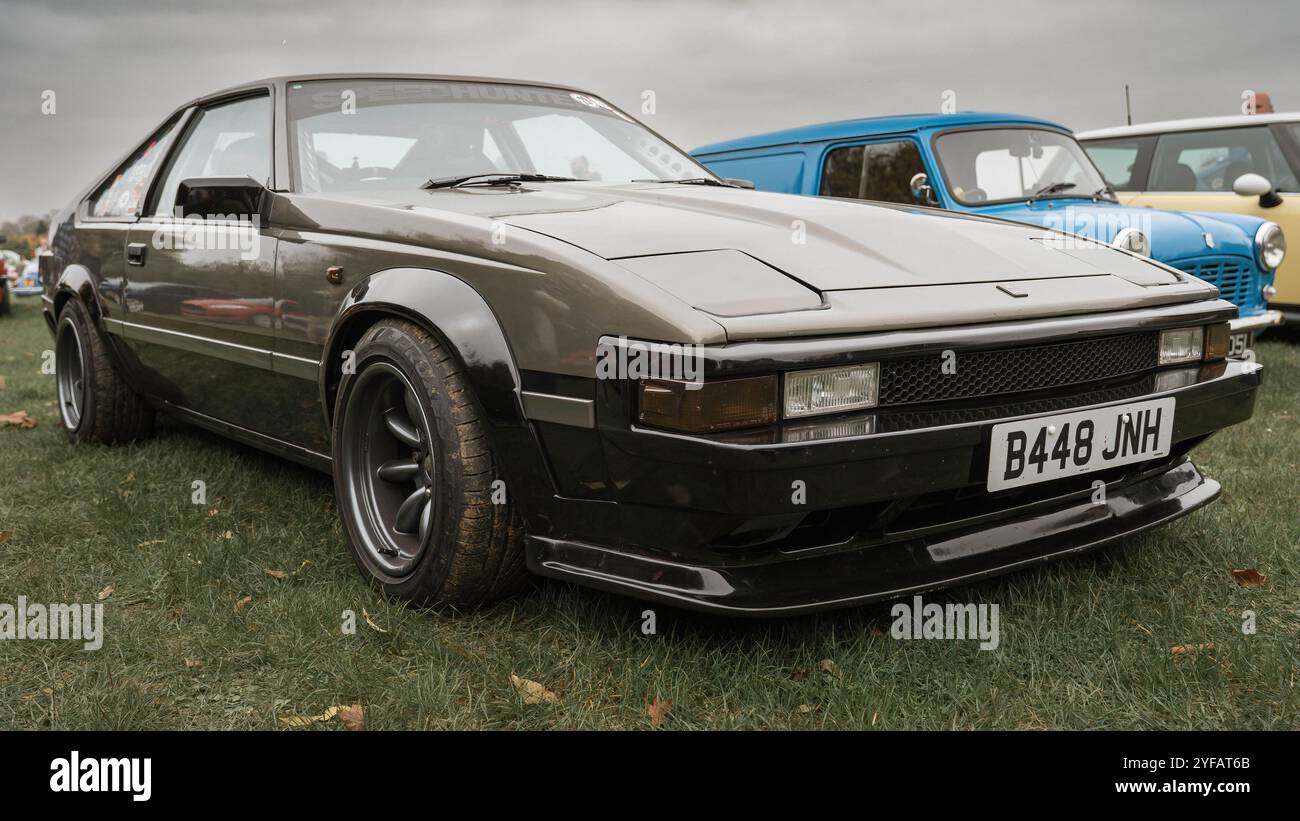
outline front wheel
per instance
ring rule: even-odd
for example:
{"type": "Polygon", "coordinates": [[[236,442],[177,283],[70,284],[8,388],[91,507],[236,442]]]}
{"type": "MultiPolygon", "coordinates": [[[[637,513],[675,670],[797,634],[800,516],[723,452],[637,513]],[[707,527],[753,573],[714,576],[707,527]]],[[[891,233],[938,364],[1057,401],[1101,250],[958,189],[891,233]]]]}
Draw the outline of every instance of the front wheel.
{"type": "Polygon", "coordinates": [[[343,375],[335,404],[333,432],[333,468],[336,496],[351,551],[362,573],[385,593],[418,603],[468,607],[487,603],[516,591],[526,580],[519,518],[508,502],[494,503],[494,482],[502,477],[475,399],[456,358],[433,335],[409,321],[393,319],[372,326],[354,348],[354,372],[343,375]]]}

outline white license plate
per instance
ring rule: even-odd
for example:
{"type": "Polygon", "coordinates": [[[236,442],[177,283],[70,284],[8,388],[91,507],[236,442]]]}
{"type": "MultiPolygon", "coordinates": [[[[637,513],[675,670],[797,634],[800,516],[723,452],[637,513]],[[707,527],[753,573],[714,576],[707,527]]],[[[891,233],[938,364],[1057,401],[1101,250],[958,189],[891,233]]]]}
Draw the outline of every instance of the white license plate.
{"type": "Polygon", "coordinates": [[[1252,332],[1244,331],[1230,334],[1228,356],[1236,358],[1243,358],[1252,345],[1252,332]]]}
{"type": "Polygon", "coordinates": [[[1111,467],[1167,456],[1170,451],[1176,399],[1168,398],[1112,406],[1086,411],[1043,417],[997,425],[993,428],[986,489],[994,491],[1102,470],[1111,467]]]}

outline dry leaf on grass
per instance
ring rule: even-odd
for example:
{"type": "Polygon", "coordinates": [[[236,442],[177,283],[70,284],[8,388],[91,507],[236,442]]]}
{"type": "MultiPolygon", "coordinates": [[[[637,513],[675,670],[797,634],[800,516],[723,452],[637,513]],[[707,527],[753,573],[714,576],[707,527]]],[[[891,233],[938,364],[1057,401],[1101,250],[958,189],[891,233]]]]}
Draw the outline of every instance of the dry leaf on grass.
{"type": "Polygon", "coordinates": [[[229,540],[233,539],[233,532],[230,530],[226,530],[221,534],[220,539],[225,540],[229,540]]]}
{"type": "Polygon", "coordinates": [[[646,704],[646,712],[650,719],[653,726],[661,726],[666,719],[671,709],[673,702],[671,699],[661,699],[656,696],[652,702],[646,704]]]}
{"type": "Polygon", "coordinates": [[[36,419],[28,414],[24,409],[6,414],[0,414],[0,427],[11,426],[28,429],[36,427],[37,423],[36,419]]]}
{"type": "Polygon", "coordinates": [[[345,729],[349,731],[358,731],[364,729],[365,716],[364,715],[364,709],[360,703],[348,706],[340,707],[337,714],[345,729]]]}
{"type": "Polygon", "coordinates": [[[111,584],[105,587],[100,591],[98,593],[96,597],[98,601],[103,601],[110,597],[115,591],[115,586],[111,584]]]}
{"type": "Polygon", "coordinates": [[[246,606],[252,602],[252,598],[251,595],[246,595],[235,603],[234,608],[235,612],[241,611],[246,606]]]}
{"type": "Polygon", "coordinates": [[[309,716],[283,715],[279,717],[279,721],[287,726],[294,727],[302,727],[307,726],[313,723],[327,721],[337,715],[343,707],[335,705],[330,707],[323,713],[319,715],[309,716]]]}
{"type": "Polygon", "coordinates": [[[362,615],[366,624],[378,632],[383,633],[389,632],[375,623],[365,608],[363,608],[362,615]]]}
{"type": "Polygon", "coordinates": [[[814,712],[820,709],[820,705],[814,705],[805,703],[798,706],[797,711],[802,714],[806,714],[814,712]]]}
{"type": "Polygon", "coordinates": [[[1240,586],[1249,588],[1262,587],[1266,581],[1266,576],[1256,569],[1251,568],[1247,569],[1235,569],[1231,570],[1231,574],[1240,586]]]}
{"type": "Polygon", "coordinates": [[[1171,654],[1176,655],[1194,654],[1200,652],[1212,652],[1215,648],[1214,643],[1203,643],[1201,644],[1185,644],[1172,646],[1170,649],[1171,654]]]}
{"type": "Polygon", "coordinates": [[[15,534],[11,531],[0,531],[0,543],[6,542],[12,539],[15,534]]]}
{"type": "Polygon", "coordinates": [[[200,659],[190,658],[184,658],[184,664],[187,669],[192,669],[201,668],[204,666],[204,662],[200,659]]]}
{"type": "Polygon", "coordinates": [[[143,548],[158,544],[163,544],[167,541],[163,539],[153,539],[155,540],[150,540],[139,543],[135,546],[138,548],[143,548]]]}
{"type": "Polygon", "coordinates": [[[819,661],[819,668],[823,673],[834,674],[837,672],[837,667],[832,659],[826,658],[819,661]]]}
{"type": "Polygon", "coordinates": [[[285,571],[281,570],[266,569],[265,571],[268,575],[278,579],[283,579],[288,577],[289,573],[285,571]]]}
{"type": "Polygon", "coordinates": [[[207,515],[209,518],[217,516],[220,511],[216,508],[212,508],[207,511],[207,515]]]}
{"type": "Polygon", "coordinates": [[[789,675],[789,680],[796,682],[801,682],[807,678],[807,672],[802,668],[794,668],[789,675]]]}
{"type": "Polygon", "coordinates": [[[538,682],[522,678],[512,673],[510,679],[513,686],[525,704],[555,703],[559,701],[558,695],[538,682]]]}

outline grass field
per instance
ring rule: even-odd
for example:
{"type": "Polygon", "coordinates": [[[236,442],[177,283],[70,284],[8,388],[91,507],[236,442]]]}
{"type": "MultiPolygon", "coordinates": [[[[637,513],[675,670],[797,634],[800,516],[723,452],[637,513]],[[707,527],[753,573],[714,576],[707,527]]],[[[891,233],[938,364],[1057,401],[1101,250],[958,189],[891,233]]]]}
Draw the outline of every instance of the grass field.
{"type": "MultiPolygon", "coordinates": [[[[642,603],[548,581],[523,598],[477,613],[435,615],[383,600],[363,583],[345,549],[327,477],[176,423],[163,423],[156,439],[126,448],[70,448],[58,425],[53,377],[41,374],[41,351],[53,347],[34,299],[0,320],[0,414],[25,409],[39,421],[36,429],[0,428],[0,532],[0,602],[93,602],[106,591],[104,647],[91,653],[72,641],[0,641],[0,728],[285,728],[280,715],[318,716],[334,705],[362,704],[367,728],[648,728],[647,701],[672,700],[664,728],[1300,728],[1300,495],[1299,344],[1284,340],[1259,345],[1267,381],[1253,420],[1215,437],[1196,452],[1198,463],[1227,489],[1217,505],[1100,553],[932,596],[926,600],[998,603],[1002,645],[982,653],[974,642],[894,641],[888,604],[778,622],[736,622],[657,608],[657,635],[641,634],[642,603]],[[524,704],[511,681],[512,674],[541,683],[559,697],[551,703],[524,704]],[[1229,571],[1255,567],[1268,578],[1261,588],[1240,587],[1229,571]],[[191,482],[206,482],[207,505],[191,503],[191,482]],[[355,635],[341,631],[344,610],[358,614],[355,635]],[[1254,635],[1241,631],[1246,609],[1256,613],[1254,635]],[[1197,653],[1173,654],[1171,646],[1210,645],[1197,653]]],[[[304,730],[342,728],[335,718],[304,730]]]]}

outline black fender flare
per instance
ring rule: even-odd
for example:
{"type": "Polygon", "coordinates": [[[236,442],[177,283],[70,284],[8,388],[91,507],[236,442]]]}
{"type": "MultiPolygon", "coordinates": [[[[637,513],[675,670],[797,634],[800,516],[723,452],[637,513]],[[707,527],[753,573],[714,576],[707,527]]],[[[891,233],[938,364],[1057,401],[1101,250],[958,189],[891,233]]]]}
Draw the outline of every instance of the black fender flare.
{"type": "Polygon", "coordinates": [[[79,298],[85,305],[98,331],[103,316],[95,276],[84,266],[72,263],[63,270],[53,288],[50,309],[52,313],[51,322],[57,322],[59,311],[69,298],[79,298]]]}
{"type": "Polygon", "coordinates": [[[318,375],[320,399],[328,427],[332,428],[333,407],[345,353],[379,319],[405,317],[439,336],[459,359],[487,419],[487,432],[507,474],[507,493],[525,497],[524,515],[540,506],[527,504],[527,498],[537,499],[536,494],[553,495],[556,491],[541,444],[526,416],[522,400],[522,381],[506,335],[490,306],[476,290],[456,276],[435,269],[400,267],[377,271],[355,285],[340,305],[325,345],[318,375]]]}

